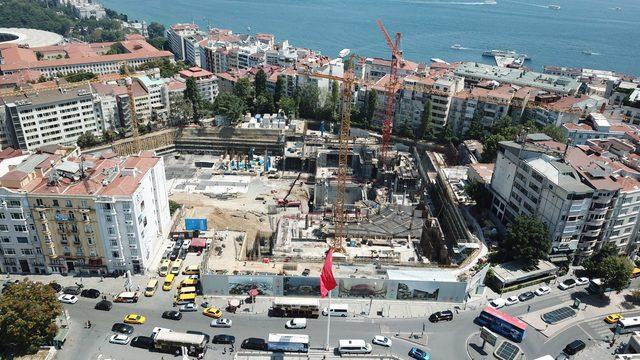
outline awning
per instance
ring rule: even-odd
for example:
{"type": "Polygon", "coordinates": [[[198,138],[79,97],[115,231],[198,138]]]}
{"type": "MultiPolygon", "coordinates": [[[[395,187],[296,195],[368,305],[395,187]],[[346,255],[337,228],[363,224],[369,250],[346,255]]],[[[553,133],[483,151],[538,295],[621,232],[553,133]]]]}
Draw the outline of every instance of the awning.
{"type": "Polygon", "coordinates": [[[202,248],[206,247],[206,238],[195,238],[191,240],[191,242],[190,246],[193,247],[198,248],[202,248]]]}

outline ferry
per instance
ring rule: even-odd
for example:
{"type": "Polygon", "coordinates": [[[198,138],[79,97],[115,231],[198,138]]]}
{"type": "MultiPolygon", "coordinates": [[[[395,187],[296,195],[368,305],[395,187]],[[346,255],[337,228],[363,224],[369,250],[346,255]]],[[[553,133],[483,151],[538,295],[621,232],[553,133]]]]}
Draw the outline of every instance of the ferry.
{"type": "Polygon", "coordinates": [[[459,44],[454,44],[451,47],[452,49],[461,50],[465,48],[461,45],[459,44]]]}
{"type": "Polygon", "coordinates": [[[505,57],[509,57],[514,58],[523,57],[527,60],[530,60],[529,56],[525,54],[520,54],[513,50],[506,50],[494,49],[492,50],[483,52],[482,56],[493,57],[498,56],[505,57]]]}
{"type": "Polygon", "coordinates": [[[548,8],[551,9],[556,10],[560,10],[561,8],[561,6],[557,5],[555,5],[551,4],[553,5],[548,5],[548,8]]]}

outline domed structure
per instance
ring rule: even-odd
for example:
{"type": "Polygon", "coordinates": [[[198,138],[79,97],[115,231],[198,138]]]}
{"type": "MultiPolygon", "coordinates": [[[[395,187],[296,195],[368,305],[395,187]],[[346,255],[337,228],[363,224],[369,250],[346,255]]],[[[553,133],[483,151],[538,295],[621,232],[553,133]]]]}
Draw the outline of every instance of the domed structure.
{"type": "Polygon", "coordinates": [[[30,47],[37,47],[57,45],[63,42],[64,38],[60,35],[52,32],[41,30],[25,28],[0,28],[0,48],[7,44],[11,44],[26,45],[30,47]]]}

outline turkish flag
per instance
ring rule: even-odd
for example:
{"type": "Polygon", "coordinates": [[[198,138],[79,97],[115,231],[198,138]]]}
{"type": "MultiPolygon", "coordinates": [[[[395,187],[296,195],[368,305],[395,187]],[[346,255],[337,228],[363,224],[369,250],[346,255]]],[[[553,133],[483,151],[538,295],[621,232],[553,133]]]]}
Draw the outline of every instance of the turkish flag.
{"type": "Polygon", "coordinates": [[[336,281],[333,275],[332,266],[332,262],[333,248],[330,248],[327,252],[325,261],[321,272],[320,279],[320,284],[321,296],[322,298],[326,297],[329,293],[329,291],[333,290],[337,285],[336,281]]]}

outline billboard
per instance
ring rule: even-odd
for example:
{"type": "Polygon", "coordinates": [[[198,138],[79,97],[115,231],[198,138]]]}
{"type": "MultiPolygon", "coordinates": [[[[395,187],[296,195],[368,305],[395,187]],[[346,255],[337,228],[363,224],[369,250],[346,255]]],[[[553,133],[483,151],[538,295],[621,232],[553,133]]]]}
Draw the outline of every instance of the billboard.
{"type": "Polygon", "coordinates": [[[320,296],[320,279],[316,277],[284,277],[283,296],[320,296]]]}
{"type": "Polygon", "coordinates": [[[193,230],[206,231],[207,229],[207,219],[203,218],[186,218],[185,221],[185,229],[188,230],[193,230]]]}
{"type": "Polygon", "coordinates": [[[361,279],[353,278],[338,279],[339,289],[339,297],[344,298],[386,298],[387,292],[387,282],[384,280],[361,279]]]}
{"type": "Polygon", "coordinates": [[[250,290],[255,289],[258,291],[258,295],[265,296],[274,296],[274,277],[268,276],[239,276],[228,276],[228,284],[229,288],[228,293],[230,295],[247,295],[250,290]]]}

